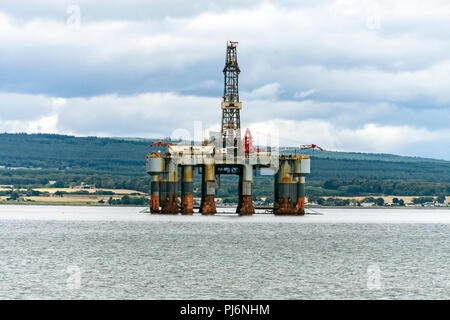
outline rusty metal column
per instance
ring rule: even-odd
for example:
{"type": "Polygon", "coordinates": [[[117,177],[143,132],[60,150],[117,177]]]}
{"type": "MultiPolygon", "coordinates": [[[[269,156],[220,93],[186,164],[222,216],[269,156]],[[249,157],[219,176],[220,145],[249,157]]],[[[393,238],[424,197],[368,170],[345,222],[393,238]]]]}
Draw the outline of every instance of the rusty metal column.
{"type": "Polygon", "coordinates": [[[181,200],[181,213],[188,215],[190,215],[194,213],[193,206],[193,165],[183,165],[182,168],[182,182],[181,187],[182,191],[181,200]]]}
{"type": "Polygon", "coordinates": [[[160,212],[160,184],[160,175],[164,172],[165,164],[165,159],[160,157],[160,155],[154,153],[147,156],[146,161],[146,169],[147,173],[151,175],[150,192],[150,211],[152,214],[156,214],[160,212]]]}
{"type": "Polygon", "coordinates": [[[297,176],[294,175],[296,160],[298,159],[293,159],[295,160],[289,160],[290,170],[289,176],[290,180],[289,195],[290,201],[291,199],[292,207],[294,208],[296,207],[298,195],[297,194],[297,176]]]}
{"type": "Polygon", "coordinates": [[[298,198],[296,207],[299,215],[305,215],[305,178],[310,172],[310,158],[307,156],[299,156],[295,164],[295,168],[294,173],[298,175],[297,194],[298,198]]]}
{"type": "Polygon", "coordinates": [[[201,169],[200,186],[201,184],[201,198],[200,202],[199,213],[202,213],[202,209],[204,205],[205,193],[206,193],[205,191],[206,187],[204,181],[205,183],[205,177],[204,179],[205,171],[204,165],[201,169]]]}
{"type": "Polygon", "coordinates": [[[298,177],[294,176],[292,176],[290,192],[290,197],[292,202],[292,206],[295,207],[296,207],[298,200],[298,177]]]}
{"type": "Polygon", "coordinates": [[[274,175],[274,194],[273,211],[274,213],[278,210],[279,204],[279,200],[278,202],[279,196],[279,167],[274,175]]]}
{"type": "Polygon", "coordinates": [[[304,215],[305,213],[305,177],[299,177],[299,182],[297,185],[298,198],[296,207],[299,215],[304,215]]]}
{"type": "Polygon", "coordinates": [[[167,189],[166,201],[162,209],[162,213],[169,214],[178,214],[178,194],[177,190],[178,180],[178,167],[176,163],[173,159],[169,159],[167,171],[168,178],[166,183],[167,189]]]}
{"type": "Polygon", "coordinates": [[[236,213],[240,213],[241,211],[243,201],[242,200],[242,190],[243,174],[243,170],[244,169],[240,168],[238,176],[238,204],[236,209],[236,213]]]}
{"type": "Polygon", "coordinates": [[[280,215],[295,215],[298,211],[292,206],[291,191],[292,182],[291,175],[291,167],[288,159],[282,158],[280,160],[279,183],[278,188],[279,192],[278,202],[279,203],[278,208],[274,213],[280,215]]]}
{"type": "Polygon", "coordinates": [[[244,164],[242,170],[242,183],[241,187],[242,197],[242,205],[239,212],[240,215],[251,215],[255,213],[255,209],[253,203],[252,193],[253,173],[253,166],[250,164],[244,164]]]}
{"type": "Polygon", "coordinates": [[[216,213],[216,208],[214,199],[215,195],[215,168],[214,164],[205,164],[204,166],[202,188],[203,186],[202,197],[202,202],[200,210],[203,215],[212,215],[216,213]]]}
{"type": "Polygon", "coordinates": [[[166,180],[167,175],[165,171],[161,174],[160,181],[160,207],[163,208],[166,202],[167,192],[167,178],[166,180]]]}
{"type": "Polygon", "coordinates": [[[156,214],[160,212],[159,206],[160,206],[159,185],[159,181],[160,179],[159,175],[152,175],[151,187],[150,206],[150,211],[152,214],[156,214]]]}

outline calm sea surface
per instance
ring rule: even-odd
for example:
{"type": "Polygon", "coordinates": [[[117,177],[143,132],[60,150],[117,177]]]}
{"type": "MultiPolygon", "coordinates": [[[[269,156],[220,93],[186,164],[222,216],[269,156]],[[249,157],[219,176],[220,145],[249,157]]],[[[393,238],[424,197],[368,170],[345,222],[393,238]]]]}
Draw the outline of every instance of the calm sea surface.
{"type": "Polygon", "coordinates": [[[139,213],[143,208],[27,206],[0,206],[0,299],[450,299],[450,210],[378,209],[318,209],[323,215],[309,215],[302,217],[276,217],[272,215],[255,215],[249,218],[230,215],[206,216],[161,216],[139,213]]]}

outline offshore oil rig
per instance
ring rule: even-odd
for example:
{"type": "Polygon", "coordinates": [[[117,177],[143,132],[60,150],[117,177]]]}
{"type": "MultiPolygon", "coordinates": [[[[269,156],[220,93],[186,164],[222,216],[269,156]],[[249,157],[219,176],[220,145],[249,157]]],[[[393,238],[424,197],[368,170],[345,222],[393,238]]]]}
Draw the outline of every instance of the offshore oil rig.
{"type": "Polygon", "coordinates": [[[252,190],[254,171],[264,169],[269,170],[274,175],[274,197],[273,214],[278,215],[305,215],[305,178],[310,172],[310,156],[287,154],[280,154],[278,148],[268,147],[264,149],[260,149],[253,146],[251,135],[247,129],[244,139],[241,139],[241,131],[240,112],[242,108],[242,103],[239,98],[239,76],[240,70],[237,59],[237,42],[227,42],[225,65],[223,70],[224,82],[223,100],[221,104],[222,114],[221,130],[217,138],[213,137],[204,140],[201,145],[190,144],[180,145],[167,144],[167,150],[164,154],[156,153],[148,154],[146,160],[146,171],[151,177],[150,212],[154,214],[180,214],[190,215],[194,213],[194,170],[201,174],[201,198],[199,212],[204,215],[214,215],[217,211],[215,203],[216,177],[220,179],[220,175],[238,175],[239,179],[237,212],[241,215],[251,215],[255,213],[255,207],[253,203],[252,190]],[[179,185],[181,189],[181,201],[179,201],[179,185]],[[178,183],[181,176],[181,184],[178,183]]]}

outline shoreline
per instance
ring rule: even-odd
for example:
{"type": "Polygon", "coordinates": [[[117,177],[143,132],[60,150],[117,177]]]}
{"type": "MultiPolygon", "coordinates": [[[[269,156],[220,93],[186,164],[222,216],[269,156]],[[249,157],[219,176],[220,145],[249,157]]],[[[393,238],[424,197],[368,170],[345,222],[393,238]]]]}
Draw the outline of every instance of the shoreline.
{"type": "MultiPolygon", "coordinates": [[[[148,205],[113,205],[97,204],[93,203],[87,204],[72,202],[74,203],[68,202],[9,202],[1,201],[0,206],[5,205],[24,206],[28,205],[33,206],[65,206],[88,207],[131,207],[148,208],[148,205]]],[[[370,210],[389,209],[415,209],[419,210],[428,209],[435,209],[440,210],[445,209],[450,210],[450,206],[441,206],[443,207],[436,206],[432,207],[412,206],[374,206],[370,207],[354,206],[305,206],[305,209],[366,209],[370,210]]],[[[228,208],[232,209],[236,207],[216,207],[219,209],[228,208]]],[[[257,214],[272,214],[263,212],[257,214]]]]}

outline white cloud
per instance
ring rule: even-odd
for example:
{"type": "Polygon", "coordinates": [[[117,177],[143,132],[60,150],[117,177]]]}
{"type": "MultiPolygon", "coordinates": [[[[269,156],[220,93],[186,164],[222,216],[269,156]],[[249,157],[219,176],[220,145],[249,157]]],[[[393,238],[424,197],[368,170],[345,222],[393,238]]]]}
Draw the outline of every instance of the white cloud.
{"type": "Polygon", "coordinates": [[[313,89],[311,89],[309,90],[303,91],[294,93],[294,98],[298,98],[303,99],[312,95],[315,93],[316,93],[317,90],[313,89]]]}
{"type": "MultiPolygon", "coordinates": [[[[242,131],[249,127],[257,143],[264,143],[272,137],[272,144],[277,144],[277,138],[281,146],[290,146],[313,143],[330,150],[389,153],[417,155],[450,159],[449,149],[443,146],[450,145],[450,130],[448,126],[430,130],[422,126],[408,125],[400,123],[390,125],[373,123],[369,120],[390,112],[397,115],[405,112],[394,105],[377,105],[373,106],[341,103],[319,103],[307,100],[298,101],[249,100],[244,102],[242,113],[242,131]]],[[[36,101],[42,104],[50,106],[51,113],[36,114],[33,118],[18,120],[0,120],[0,131],[65,133],[79,135],[119,136],[162,137],[189,133],[194,136],[195,121],[202,120],[201,126],[206,131],[217,131],[220,126],[220,99],[195,96],[183,96],[173,93],[148,93],[132,96],[105,95],[88,98],[66,98],[44,97],[39,95],[15,96],[20,100],[24,99],[32,104],[36,101]]]]}
{"type": "Polygon", "coordinates": [[[41,117],[35,120],[8,120],[4,121],[0,120],[0,130],[3,132],[16,132],[39,133],[58,133],[58,114],[51,114],[53,115],[45,116],[41,117]]]}
{"type": "Polygon", "coordinates": [[[271,83],[255,89],[250,92],[244,92],[241,94],[247,98],[245,99],[268,99],[272,100],[277,99],[282,91],[279,83],[271,83]]]}
{"type": "Polygon", "coordinates": [[[444,159],[449,159],[449,155],[445,146],[450,144],[450,129],[432,130],[405,125],[401,126],[385,126],[373,124],[365,124],[358,128],[352,129],[341,127],[325,120],[315,119],[309,119],[304,121],[282,120],[271,120],[252,124],[250,128],[257,143],[264,143],[267,136],[280,136],[280,145],[298,146],[302,144],[309,144],[313,143],[329,150],[361,152],[390,153],[405,155],[426,156],[444,159]]]}

